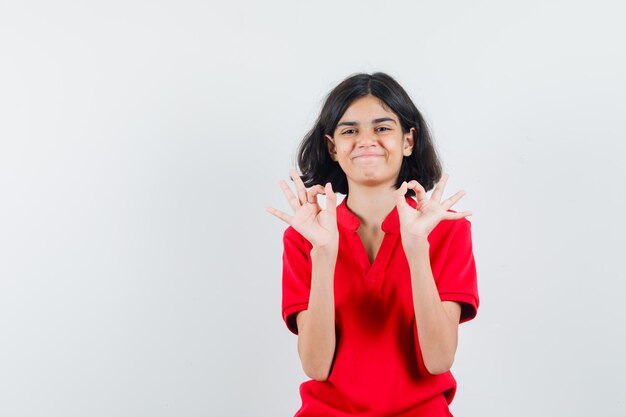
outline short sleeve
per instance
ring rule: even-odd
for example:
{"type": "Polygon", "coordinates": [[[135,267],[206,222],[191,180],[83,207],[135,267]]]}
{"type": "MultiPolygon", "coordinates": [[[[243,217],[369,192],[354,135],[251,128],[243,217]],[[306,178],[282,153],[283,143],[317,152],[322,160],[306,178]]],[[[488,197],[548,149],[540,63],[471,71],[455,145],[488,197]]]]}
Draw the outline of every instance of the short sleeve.
{"type": "Polygon", "coordinates": [[[285,231],[283,237],[283,261],[282,284],[282,316],[289,330],[296,335],[298,334],[296,319],[296,313],[308,309],[311,281],[311,268],[310,251],[312,247],[310,243],[300,234],[290,226],[285,231]]]}
{"type": "Polygon", "coordinates": [[[442,255],[442,262],[439,273],[435,280],[442,301],[458,301],[462,307],[460,323],[471,320],[476,316],[479,303],[476,266],[472,248],[471,229],[471,222],[466,219],[453,220],[455,224],[450,229],[445,243],[442,247],[445,251],[442,255]]]}

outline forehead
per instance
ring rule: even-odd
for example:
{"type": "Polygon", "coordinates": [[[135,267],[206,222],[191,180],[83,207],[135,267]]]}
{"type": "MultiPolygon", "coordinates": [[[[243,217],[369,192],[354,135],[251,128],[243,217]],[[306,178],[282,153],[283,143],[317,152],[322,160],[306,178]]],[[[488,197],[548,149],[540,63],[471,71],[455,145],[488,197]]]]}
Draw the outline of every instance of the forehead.
{"type": "Polygon", "coordinates": [[[376,97],[368,94],[367,96],[361,97],[353,101],[342,116],[339,121],[368,121],[372,119],[383,117],[390,117],[397,121],[398,121],[398,117],[383,101],[376,97]]]}

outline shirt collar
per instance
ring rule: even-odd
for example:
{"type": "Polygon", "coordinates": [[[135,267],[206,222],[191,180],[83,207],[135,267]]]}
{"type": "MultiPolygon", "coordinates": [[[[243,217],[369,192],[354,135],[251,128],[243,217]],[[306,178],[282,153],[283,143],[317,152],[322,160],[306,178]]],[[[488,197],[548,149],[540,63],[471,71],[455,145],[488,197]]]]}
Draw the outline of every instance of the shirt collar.
{"type": "MultiPolygon", "coordinates": [[[[347,195],[336,209],[337,220],[338,224],[351,231],[356,231],[360,225],[360,221],[356,215],[347,207],[347,195]]],[[[398,229],[400,225],[399,218],[396,205],[384,219],[381,226],[382,230],[386,233],[392,232],[398,229]]],[[[417,204],[416,200],[410,196],[405,196],[406,201],[411,207],[415,208],[417,204]]]]}

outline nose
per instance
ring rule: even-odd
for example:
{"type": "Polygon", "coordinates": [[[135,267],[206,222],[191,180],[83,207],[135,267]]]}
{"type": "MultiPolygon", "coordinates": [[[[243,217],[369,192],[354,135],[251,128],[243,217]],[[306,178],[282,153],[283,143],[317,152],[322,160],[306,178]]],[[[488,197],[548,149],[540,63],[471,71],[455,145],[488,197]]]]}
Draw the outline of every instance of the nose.
{"type": "Polygon", "coordinates": [[[360,147],[367,147],[371,146],[377,142],[377,139],[375,134],[371,132],[364,132],[357,136],[357,145],[360,147]]]}

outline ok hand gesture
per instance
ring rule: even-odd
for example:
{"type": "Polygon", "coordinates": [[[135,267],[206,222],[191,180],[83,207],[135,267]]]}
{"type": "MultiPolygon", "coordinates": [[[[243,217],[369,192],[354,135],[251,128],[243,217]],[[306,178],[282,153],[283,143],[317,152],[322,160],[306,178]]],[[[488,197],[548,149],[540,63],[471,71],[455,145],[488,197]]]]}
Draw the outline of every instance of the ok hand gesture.
{"type": "Polygon", "coordinates": [[[284,180],[280,180],[280,186],[294,212],[293,216],[268,206],[267,211],[290,225],[303,236],[315,247],[337,248],[339,238],[336,217],[336,196],[329,181],[324,188],[319,184],[312,187],[307,191],[296,171],[292,168],[289,173],[296,186],[297,196],[293,194],[289,186],[284,180]],[[319,205],[317,199],[318,194],[326,194],[326,206],[323,210],[319,205]]]}
{"type": "Polygon", "coordinates": [[[430,199],[426,198],[426,191],[417,181],[413,180],[408,183],[404,182],[394,193],[401,227],[401,234],[403,242],[415,242],[419,239],[426,239],[430,233],[441,220],[454,220],[463,218],[473,214],[469,211],[459,212],[449,212],[448,210],[466,193],[462,190],[442,202],[440,201],[449,175],[444,173],[432,192],[430,199]],[[405,194],[409,188],[415,190],[417,202],[416,208],[411,207],[406,201],[405,194]]]}

